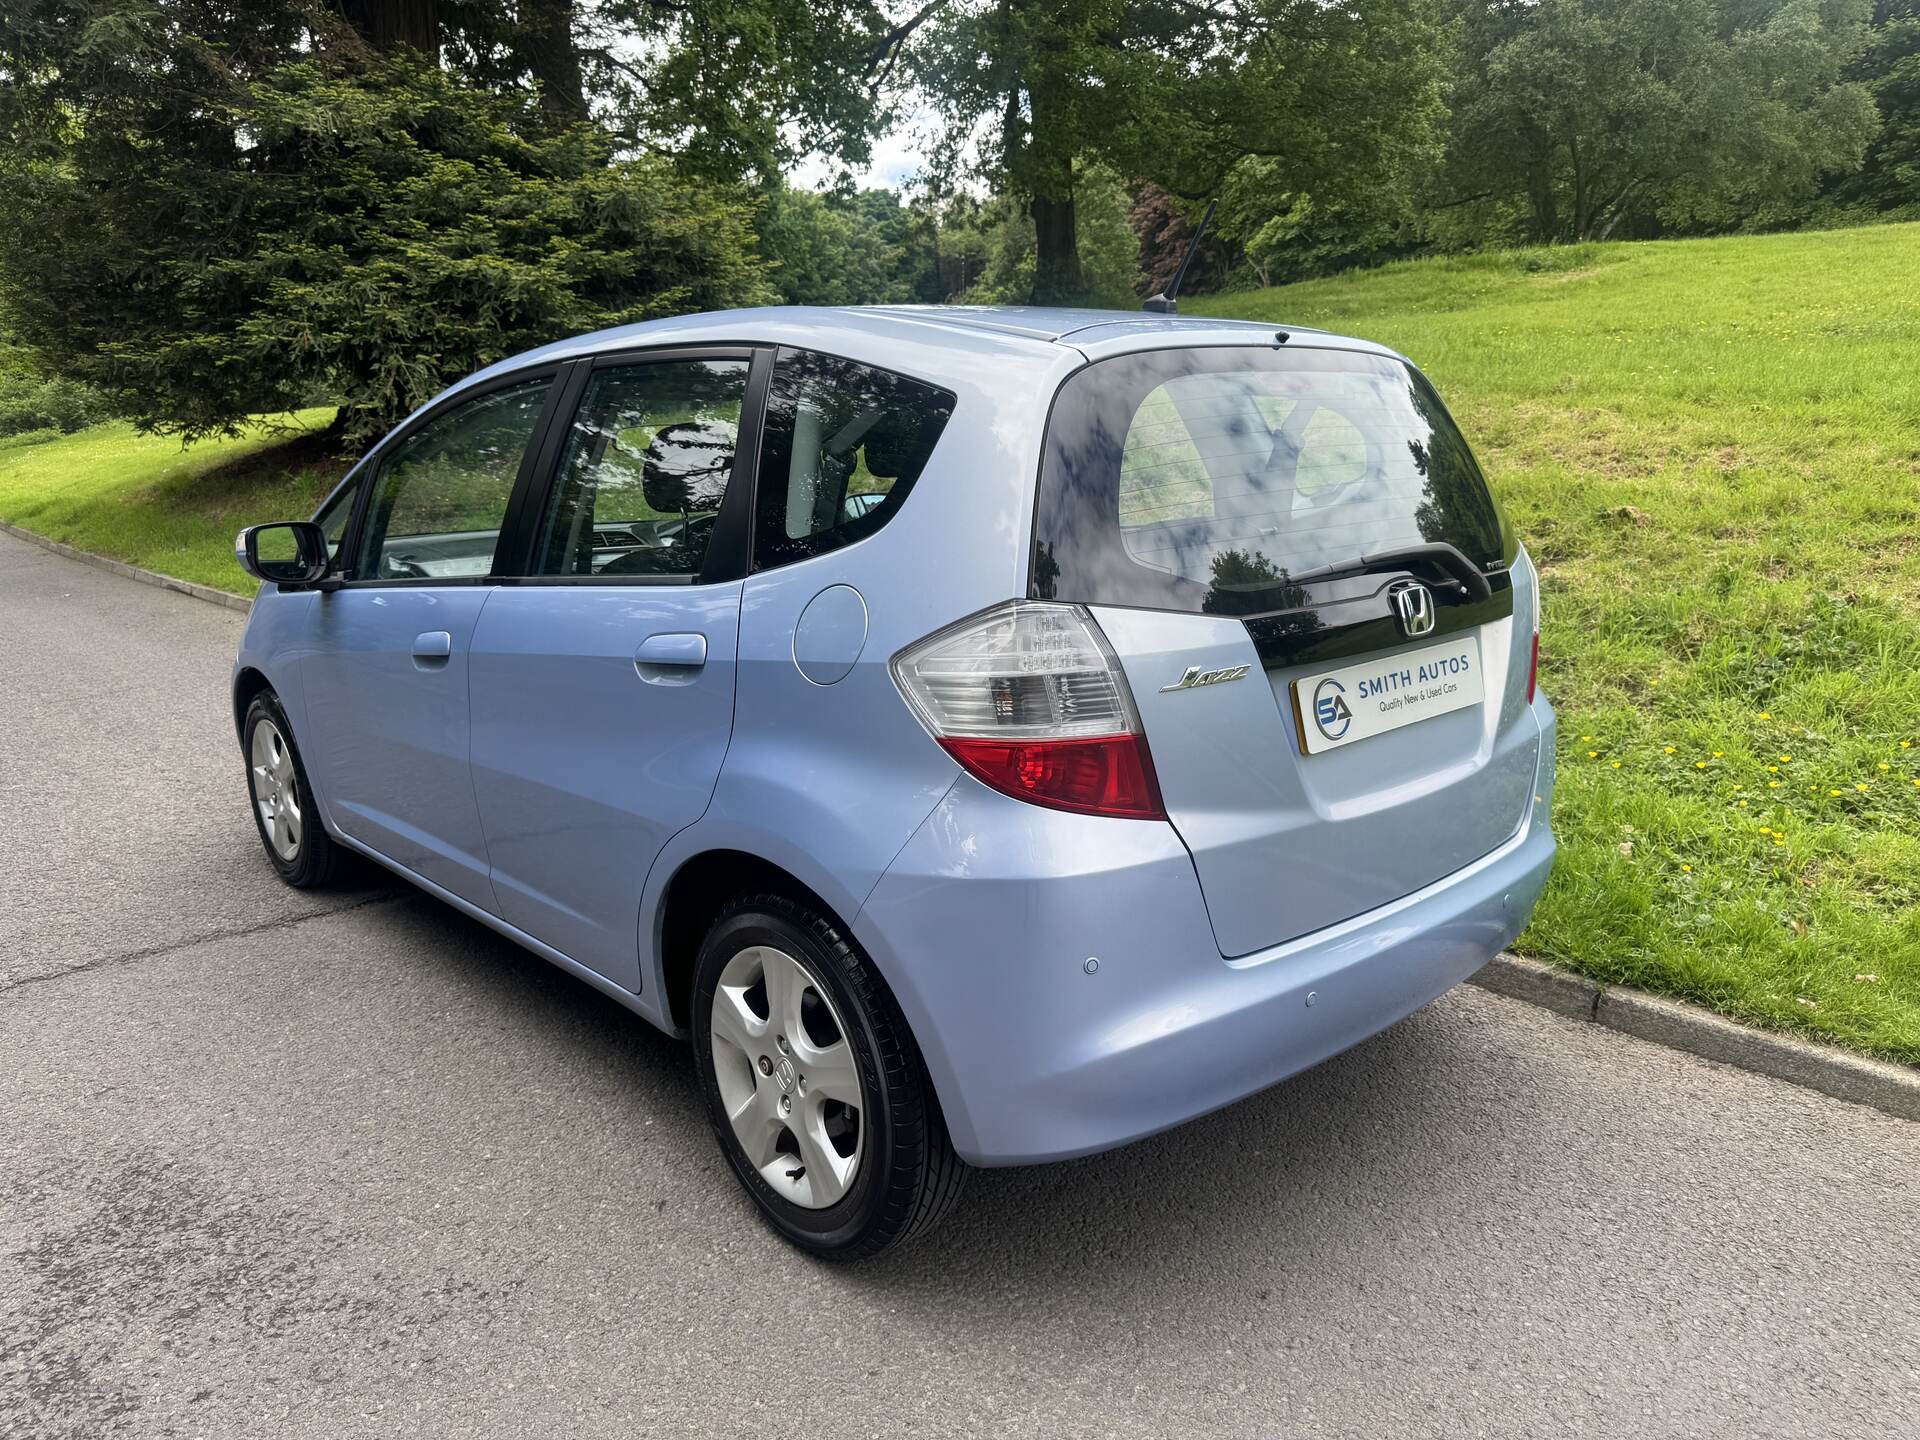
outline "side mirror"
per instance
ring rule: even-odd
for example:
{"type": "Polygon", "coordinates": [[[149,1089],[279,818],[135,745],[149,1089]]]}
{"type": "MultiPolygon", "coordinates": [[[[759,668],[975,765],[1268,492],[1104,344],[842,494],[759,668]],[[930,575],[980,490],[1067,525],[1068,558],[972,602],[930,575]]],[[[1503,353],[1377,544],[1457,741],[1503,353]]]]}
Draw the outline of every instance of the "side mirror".
{"type": "Polygon", "coordinates": [[[317,524],[303,521],[271,523],[250,527],[240,532],[235,541],[235,559],[249,573],[262,581],[283,584],[309,584],[323,579],[330,567],[330,556],[324,534],[317,524]]]}

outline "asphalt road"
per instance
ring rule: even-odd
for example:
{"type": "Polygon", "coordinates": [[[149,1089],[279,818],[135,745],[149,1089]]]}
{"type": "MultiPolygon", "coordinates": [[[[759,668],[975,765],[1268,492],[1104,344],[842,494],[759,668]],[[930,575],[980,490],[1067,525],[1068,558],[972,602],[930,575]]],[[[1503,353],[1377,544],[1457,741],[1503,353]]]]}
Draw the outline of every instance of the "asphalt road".
{"type": "Polygon", "coordinates": [[[1065,1167],[977,1173],[955,1219],[919,1247],[856,1269],[812,1264],[760,1229],[704,1129],[683,1047],[436,901],[382,887],[314,899],[282,888],[256,849],[224,688],[240,616],[85,568],[0,535],[0,1436],[752,1435],[1823,1436],[1913,1434],[1920,1392],[1920,1127],[1465,989],[1309,1075],[1171,1135],[1065,1167]]]}

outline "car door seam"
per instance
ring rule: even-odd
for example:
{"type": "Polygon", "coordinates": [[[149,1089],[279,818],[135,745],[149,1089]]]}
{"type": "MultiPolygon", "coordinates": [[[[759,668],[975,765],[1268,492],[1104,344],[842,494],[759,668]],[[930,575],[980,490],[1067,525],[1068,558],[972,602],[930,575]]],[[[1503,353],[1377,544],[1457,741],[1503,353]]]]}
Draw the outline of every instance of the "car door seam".
{"type": "Polygon", "coordinates": [[[504,914],[494,880],[494,860],[492,854],[492,840],[487,831],[485,811],[479,795],[473,760],[474,710],[473,673],[476,644],[485,610],[498,589],[497,585],[489,584],[485,589],[480,605],[476,610],[468,633],[464,669],[467,710],[467,723],[465,729],[466,767],[475,815],[486,854],[488,893],[492,900],[492,913],[504,919],[504,914]]]}

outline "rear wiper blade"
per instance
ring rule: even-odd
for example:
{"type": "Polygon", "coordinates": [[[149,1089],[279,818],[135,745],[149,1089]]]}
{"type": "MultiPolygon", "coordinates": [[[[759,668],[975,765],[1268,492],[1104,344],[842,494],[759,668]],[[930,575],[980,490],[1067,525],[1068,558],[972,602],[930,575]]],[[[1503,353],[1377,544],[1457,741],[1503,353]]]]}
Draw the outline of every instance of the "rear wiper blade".
{"type": "Polygon", "coordinates": [[[1408,568],[1414,564],[1428,563],[1450,574],[1474,599],[1483,601],[1491,598],[1492,588],[1485,574],[1460,548],[1445,542],[1433,542],[1387,550],[1288,576],[1289,583],[1298,584],[1316,580],[1408,568]]]}

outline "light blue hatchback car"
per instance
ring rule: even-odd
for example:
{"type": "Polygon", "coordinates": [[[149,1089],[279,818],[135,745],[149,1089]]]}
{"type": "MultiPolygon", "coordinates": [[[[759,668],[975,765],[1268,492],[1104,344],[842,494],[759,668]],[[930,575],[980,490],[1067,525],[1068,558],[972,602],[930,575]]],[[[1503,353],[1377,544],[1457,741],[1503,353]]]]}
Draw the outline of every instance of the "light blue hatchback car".
{"type": "Polygon", "coordinates": [[[263,584],[234,671],[233,708],[267,857],[291,885],[323,884],[344,850],[368,856],[692,1042],[700,1082],[722,1150],[764,1214],[792,1241],[825,1256],[868,1255],[928,1227],[952,1206],[966,1167],[1055,1160],[1115,1147],[1229,1104],[1370,1036],[1463,980],[1521,928],[1552,863],[1553,713],[1537,691],[1537,579],[1439,397],[1405,358],[1356,339],[1249,323],[1037,309],[742,310],[642,324],[555,344],[480,371],[414,415],[355,468],[313,521],[248,529],[238,551],[263,584]]]}

